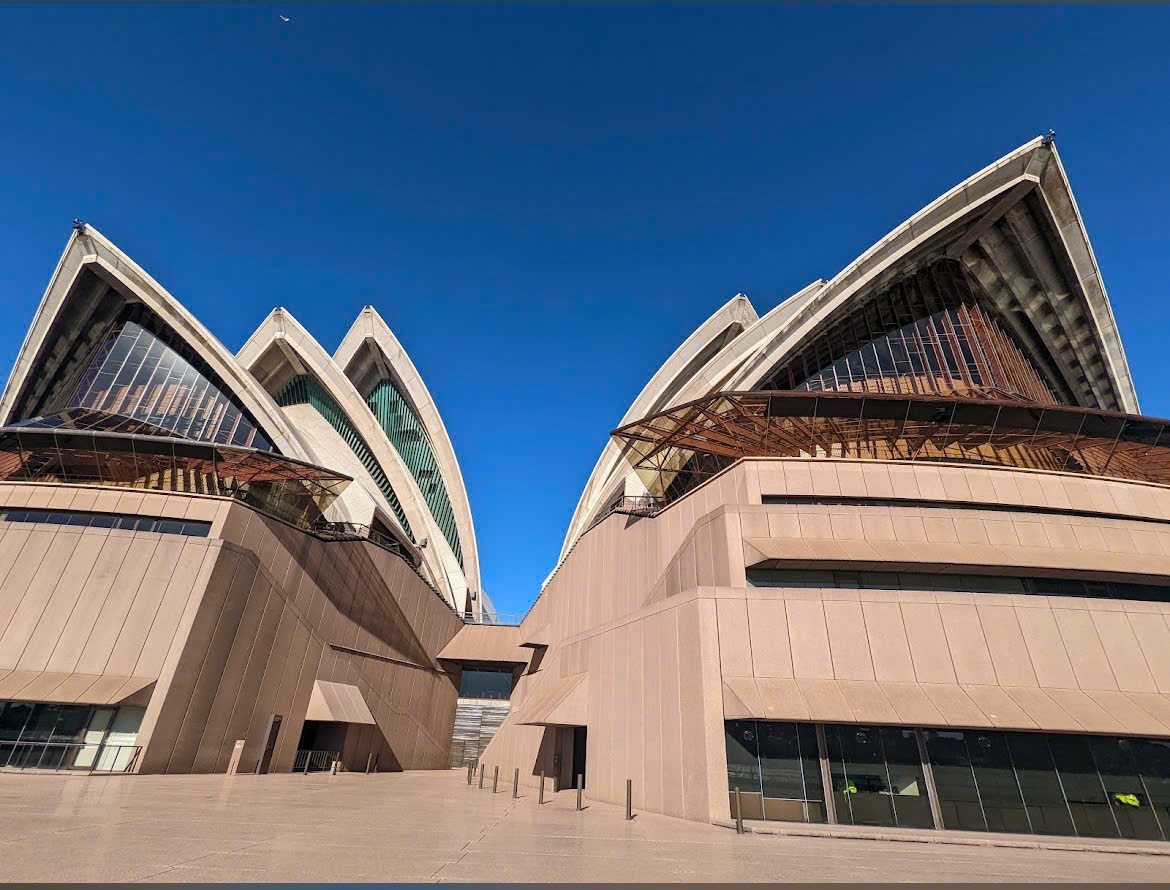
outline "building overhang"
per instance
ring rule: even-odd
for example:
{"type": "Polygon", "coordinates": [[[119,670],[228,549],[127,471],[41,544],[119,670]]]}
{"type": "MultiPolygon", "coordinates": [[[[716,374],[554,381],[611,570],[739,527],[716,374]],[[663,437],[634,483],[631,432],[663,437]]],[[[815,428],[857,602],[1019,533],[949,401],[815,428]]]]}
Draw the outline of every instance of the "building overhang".
{"type": "Polygon", "coordinates": [[[348,684],[316,680],[310,698],[305,717],[306,720],[372,725],[376,723],[371,711],[358,687],[348,684]]]}
{"type": "Polygon", "coordinates": [[[521,725],[564,726],[588,726],[589,684],[588,674],[581,673],[570,676],[545,680],[517,710],[514,716],[514,722],[521,725]]]}
{"type": "Polygon", "coordinates": [[[610,434],[625,448],[632,469],[639,474],[650,493],[668,503],[744,457],[813,457],[958,462],[1066,472],[1170,484],[1170,420],[1114,412],[1007,400],[833,392],[762,391],[716,393],[623,426],[610,434]]]}
{"type": "Polygon", "coordinates": [[[235,497],[296,525],[312,524],[352,480],[341,473],[269,452],[184,439],[107,431],[28,426],[0,427],[0,481],[68,483],[190,492],[235,497]]]}

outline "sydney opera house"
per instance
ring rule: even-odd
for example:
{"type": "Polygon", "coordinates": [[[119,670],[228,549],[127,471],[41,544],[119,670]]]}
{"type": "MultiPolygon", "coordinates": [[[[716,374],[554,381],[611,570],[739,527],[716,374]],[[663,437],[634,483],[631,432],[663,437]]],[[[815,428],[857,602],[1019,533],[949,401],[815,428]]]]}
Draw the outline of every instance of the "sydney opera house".
{"type": "Polygon", "coordinates": [[[590,798],[622,804],[629,780],[635,809],[727,824],[740,800],[744,819],[1170,840],[1170,422],[1141,416],[1124,350],[1092,249],[1054,143],[1039,137],[967,179],[903,223],[829,281],[815,281],[761,317],[741,295],[721,307],[676,350],[636,397],[599,457],[572,517],[557,566],[520,627],[520,643],[535,652],[512,697],[512,711],[481,757],[488,769],[548,775],[567,788],[582,773],[590,798]]]}
{"type": "Polygon", "coordinates": [[[332,751],[346,769],[438,768],[469,759],[451,754],[461,682],[473,670],[506,676],[511,708],[493,738],[472,756],[489,772],[567,790],[582,776],[587,797],[650,812],[704,822],[760,820],[1170,840],[1170,422],[1142,416],[1104,283],[1054,143],[1038,137],[944,193],[827,281],[815,281],[761,317],[742,294],[719,308],[661,366],[620,419],[580,495],[554,569],[519,627],[495,624],[481,584],[471,512],[452,444],[421,377],[376,311],[365,309],[332,356],[286,312],[276,309],[234,356],[157,283],[95,230],[81,225],[70,239],[12,372],[0,408],[0,769],[60,762],[150,773],[309,770],[314,751],[332,751]]]}
{"type": "Polygon", "coordinates": [[[234,356],[169,293],[93,227],[77,222],[23,344],[0,405],[0,767],[153,772],[281,771],[324,768],[379,769],[446,767],[460,680],[458,666],[444,667],[435,657],[465,623],[491,619],[491,607],[480,585],[475,532],[459,465],[435,403],[407,354],[375,310],[364,309],[332,356],[287,312],[276,308],[234,356]]]}

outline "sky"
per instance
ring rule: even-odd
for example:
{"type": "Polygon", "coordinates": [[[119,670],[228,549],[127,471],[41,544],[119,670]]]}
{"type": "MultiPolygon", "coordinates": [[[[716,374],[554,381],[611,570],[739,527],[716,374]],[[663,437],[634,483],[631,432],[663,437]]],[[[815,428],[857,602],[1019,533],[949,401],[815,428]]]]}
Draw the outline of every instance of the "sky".
{"type": "Polygon", "coordinates": [[[1170,7],[674,6],[294,5],[0,7],[0,370],[7,375],[76,216],[99,228],[166,287],[234,353],[275,305],[287,308],[332,352],[363,305],[374,304],[407,349],[439,406],[460,461],[474,515],[485,588],[503,612],[524,612],[554,564],[577,498],[608,435],[646,381],[692,330],[733,294],[747,293],[760,314],[818,277],[827,279],[934,197],[1029,139],[1053,128],[1113,304],[1145,414],[1170,416],[1165,370],[1170,136],[1170,7]]]}

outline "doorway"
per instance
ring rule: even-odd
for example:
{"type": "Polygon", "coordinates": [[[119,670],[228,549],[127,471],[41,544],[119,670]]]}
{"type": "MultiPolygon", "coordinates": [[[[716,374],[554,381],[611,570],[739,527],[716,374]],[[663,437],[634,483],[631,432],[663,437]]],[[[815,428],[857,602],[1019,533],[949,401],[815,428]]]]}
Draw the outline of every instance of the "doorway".
{"type": "Polygon", "coordinates": [[[575,788],[576,776],[581,776],[583,788],[586,778],[587,727],[576,725],[573,729],[572,744],[572,780],[575,788]]]}

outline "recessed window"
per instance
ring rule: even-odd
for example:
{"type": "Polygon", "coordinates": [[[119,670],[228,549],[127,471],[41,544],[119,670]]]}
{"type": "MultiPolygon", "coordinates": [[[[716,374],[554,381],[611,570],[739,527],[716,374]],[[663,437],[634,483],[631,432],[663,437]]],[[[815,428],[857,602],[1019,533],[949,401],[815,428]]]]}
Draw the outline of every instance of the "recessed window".
{"type": "Polygon", "coordinates": [[[0,521],[37,523],[102,528],[113,528],[197,537],[208,537],[212,523],[206,521],[170,519],[144,516],[83,511],[55,511],[0,508],[0,521]]]}

